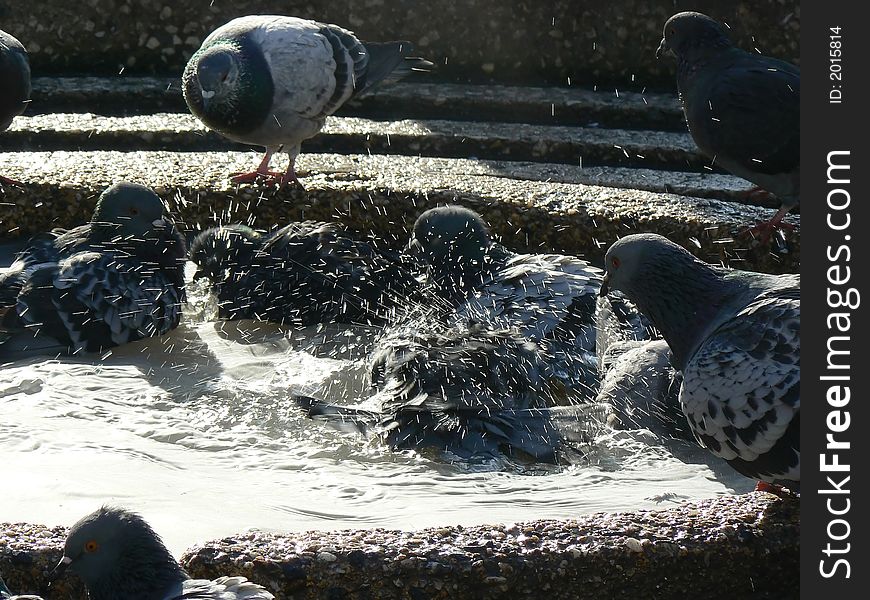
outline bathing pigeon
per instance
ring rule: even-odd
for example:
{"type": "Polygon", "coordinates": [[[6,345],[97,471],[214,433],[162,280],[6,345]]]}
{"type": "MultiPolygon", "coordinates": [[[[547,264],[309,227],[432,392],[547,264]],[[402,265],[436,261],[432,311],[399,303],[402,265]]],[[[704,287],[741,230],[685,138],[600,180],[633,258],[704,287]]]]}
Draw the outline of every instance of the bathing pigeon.
{"type": "Polygon", "coordinates": [[[681,12],[671,17],[664,26],[663,37],[656,56],[670,50],[677,56],[677,85],[689,130],[696,144],[715,164],[777,196],[783,204],[771,220],[756,227],[766,238],[774,228],[792,226],[781,222],[786,213],[799,204],[800,188],[800,69],[792,64],[735,47],[730,40],[726,28],[708,16],[695,12],[681,12]]]}
{"type": "Polygon", "coordinates": [[[692,434],[682,413],[679,401],[679,392],[683,376],[671,365],[669,348],[666,341],[660,339],[643,341],[623,341],[612,344],[599,362],[603,377],[596,401],[610,406],[614,412],[613,424],[623,429],[646,429],[662,436],[692,439],[692,434]]]}
{"type": "MultiPolygon", "coordinates": [[[[596,326],[596,338],[595,349],[600,368],[606,363],[604,357],[609,353],[611,348],[618,345],[624,350],[634,345],[633,342],[643,342],[659,338],[660,336],[650,321],[621,293],[613,291],[609,294],[597,297],[595,318],[596,326]]],[[[603,367],[600,372],[605,373],[603,367]]]]}
{"type": "Polygon", "coordinates": [[[379,410],[367,411],[338,406],[303,397],[295,398],[311,417],[329,422],[342,429],[378,436],[393,449],[432,449],[464,459],[492,458],[501,456],[552,463],[565,461],[584,440],[581,426],[585,416],[596,410],[592,405],[595,368],[593,364],[577,365],[571,381],[566,381],[564,368],[554,369],[545,345],[528,340],[513,330],[489,330],[479,324],[465,329],[454,328],[415,334],[410,332],[390,333],[380,341],[371,361],[371,382],[378,390],[374,398],[379,410]],[[568,394],[585,394],[586,403],[573,405],[568,394]]]}
{"type": "Polygon", "coordinates": [[[374,240],[366,241],[355,239],[338,224],[310,221],[294,222],[265,236],[243,225],[233,225],[209,229],[199,234],[191,244],[191,258],[198,266],[196,277],[208,276],[218,299],[220,316],[231,319],[249,318],[305,326],[321,323],[385,324],[419,284],[397,255],[378,248],[374,240]]]}
{"type": "Polygon", "coordinates": [[[98,200],[91,222],[67,231],[59,229],[34,237],[0,279],[0,331],[20,341],[13,346],[8,339],[0,349],[61,352],[96,352],[145,337],[163,335],[178,325],[184,296],[183,268],[186,261],[186,246],[173,221],[166,215],[161,199],[147,187],[129,183],[118,183],[105,190],[98,200]]]}
{"type": "MultiPolygon", "coordinates": [[[[11,124],[13,119],[24,112],[31,95],[31,76],[28,55],[23,45],[12,35],[0,30],[0,132],[5,131],[11,124]]],[[[0,175],[0,184],[13,185],[22,185],[14,180],[0,175]]]]}
{"type": "Polygon", "coordinates": [[[561,342],[585,351],[594,352],[596,299],[602,277],[602,271],[575,257],[553,254],[516,254],[492,240],[487,227],[477,213],[460,205],[432,208],[420,215],[415,223],[409,247],[425,266],[427,282],[449,306],[448,319],[461,323],[486,323],[491,329],[517,327],[522,334],[535,341],[549,339],[561,342]]]}
{"type": "Polygon", "coordinates": [[[274,596],[263,587],[242,577],[221,577],[214,580],[192,580],[166,548],[161,539],[141,516],[120,508],[104,506],[78,521],[71,529],[65,542],[63,556],[53,573],[56,578],[68,569],[80,577],[87,588],[90,600],[113,600],[121,598],[144,600],[273,600],[274,596]]]}
{"type": "Polygon", "coordinates": [[[0,576],[0,600],[43,600],[40,596],[30,595],[12,595],[12,592],[8,588],[2,578],[0,576]]]}
{"type": "Polygon", "coordinates": [[[235,19],[213,31],[189,61],[183,75],[183,92],[190,111],[207,126],[233,141],[266,147],[264,158],[255,172],[234,175],[233,182],[251,182],[261,177],[279,184],[298,183],[294,165],[303,141],[317,134],[324,127],[325,119],[350,99],[367,91],[380,82],[399,78],[415,70],[428,70],[433,65],[424,59],[409,57],[414,48],[409,42],[365,43],[341,27],[293,17],[269,15],[252,15],[235,19]],[[268,171],[272,155],[282,149],[289,154],[289,164],[285,173],[268,171]]]}
{"type": "Polygon", "coordinates": [[[613,289],[623,292],[652,321],[665,338],[672,353],[671,362],[683,375],[679,399],[688,423],[702,445],[731,464],[740,474],[797,489],[800,481],[800,275],[772,275],[719,268],[703,263],[683,248],[659,235],[637,234],[623,238],[612,245],[605,256],[607,274],[601,292],[613,289]]]}

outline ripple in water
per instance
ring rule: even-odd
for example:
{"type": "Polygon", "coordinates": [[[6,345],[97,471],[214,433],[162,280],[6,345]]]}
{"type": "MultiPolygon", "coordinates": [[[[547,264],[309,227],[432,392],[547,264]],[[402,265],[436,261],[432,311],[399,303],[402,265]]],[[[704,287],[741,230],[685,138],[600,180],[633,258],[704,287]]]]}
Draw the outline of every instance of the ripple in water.
{"type": "Polygon", "coordinates": [[[306,394],[347,403],[366,401],[365,369],[360,360],[371,340],[371,331],[333,326],[290,331],[270,324],[250,322],[224,323],[211,321],[215,309],[209,298],[193,289],[185,323],[170,335],[115,349],[104,358],[28,359],[0,365],[0,452],[4,457],[0,474],[13,492],[0,496],[0,520],[69,524],[104,502],[121,504],[143,512],[177,554],[195,542],[229,535],[249,527],[282,531],[376,526],[398,528],[571,517],[590,512],[649,508],[687,499],[750,490],[753,484],[690,443],[660,440],[645,430],[603,432],[591,442],[584,464],[561,468],[516,465],[506,461],[451,464],[412,452],[392,452],[358,437],[346,435],[304,418],[289,399],[291,394],[306,394]]]}

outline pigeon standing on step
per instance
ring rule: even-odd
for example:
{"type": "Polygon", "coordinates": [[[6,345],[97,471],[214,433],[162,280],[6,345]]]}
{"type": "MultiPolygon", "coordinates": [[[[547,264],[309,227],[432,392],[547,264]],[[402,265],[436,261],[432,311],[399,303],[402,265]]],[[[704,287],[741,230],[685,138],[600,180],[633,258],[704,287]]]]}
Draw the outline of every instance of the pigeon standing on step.
{"type": "Polygon", "coordinates": [[[234,175],[233,182],[249,182],[262,178],[280,185],[298,182],[294,164],[303,141],[317,134],[323,127],[326,119],[350,99],[364,93],[380,82],[397,79],[415,70],[427,70],[433,65],[423,59],[410,57],[414,47],[408,42],[369,43],[358,40],[353,33],[337,26],[299,18],[269,15],[252,15],[235,19],[213,31],[189,61],[183,75],[184,97],[192,113],[208,127],[233,141],[265,147],[265,156],[256,171],[234,175]],[[285,173],[268,171],[272,155],[282,149],[289,154],[289,164],[285,173]]]}
{"type": "Polygon", "coordinates": [[[781,208],[771,220],[756,227],[766,239],[774,228],[793,227],[781,221],[787,212],[799,204],[800,188],[800,69],[792,64],[735,47],[730,40],[726,28],[708,16],[695,12],[680,12],[666,22],[656,57],[669,50],[677,56],[677,86],[690,133],[699,148],[713,163],[775,195],[781,202],[781,208]]]}
{"type": "Polygon", "coordinates": [[[172,600],[191,599],[214,600],[273,600],[274,596],[263,587],[242,577],[220,577],[214,580],[191,579],[170,553],[160,538],[141,516],[120,508],[103,507],[78,521],[71,529],[65,542],[63,557],[52,574],[57,577],[67,570],[79,576],[87,588],[90,600],[113,600],[124,598],[143,600],[172,600]]]}
{"type": "Polygon", "coordinates": [[[602,277],[602,271],[575,257],[553,254],[517,254],[492,240],[488,228],[477,213],[460,205],[432,208],[420,215],[415,224],[410,244],[412,251],[425,266],[427,282],[448,305],[447,319],[455,323],[483,323],[492,328],[517,328],[532,341],[555,340],[582,351],[594,352],[596,300],[602,277]]]}
{"type": "Polygon", "coordinates": [[[179,324],[182,303],[185,299],[183,271],[186,260],[186,245],[159,197],[147,187],[129,183],[118,183],[105,190],[99,198],[91,222],[67,231],[60,229],[35,237],[17,257],[8,271],[0,276],[0,332],[16,339],[18,343],[3,342],[0,351],[13,347],[18,351],[41,351],[55,353],[97,352],[135,340],[165,334],[179,324]]]}
{"type": "MultiPolygon", "coordinates": [[[[13,119],[24,112],[31,95],[31,76],[28,55],[23,45],[12,35],[0,30],[0,132],[5,131],[11,124],[13,119]]],[[[21,186],[20,182],[0,175],[0,184],[21,186]]]]}
{"type": "Polygon", "coordinates": [[[325,421],[342,430],[377,436],[393,449],[435,450],[466,460],[492,459],[502,456],[548,463],[570,461],[578,443],[586,442],[582,425],[590,414],[598,416],[593,405],[594,366],[586,365],[573,373],[569,382],[563,369],[553,369],[552,355],[544,343],[538,345],[513,330],[491,330],[477,324],[469,328],[449,328],[421,333],[406,331],[388,334],[378,342],[370,363],[370,382],[377,390],[374,399],[378,409],[369,411],[339,406],[304,397],[294,399],[313,418],[325,421]],[[586,396],[583,404],[572,404],[566,396],[582,389],[586,396]]]}
{"type": "Polygon", "coordinates": [[[392,315],[420,285],[396,254],[378,248],[374,240],[357,240],[337,224],[312,221],[294,222],[265,236],[244,225],[232,225],[209,229],[198,235],[191,244],[190,258],[199,266],[195,277],[208,277],[217,296],[220,316],[231,319],[256,319],[303,326],[321,323],[350,323],[364,325],[381,325],[391,321],[392,315]]]}
{"type": "Polygon", "coordinates": [[[717,268],[700,261],[683,248],[656,234],[636,234],[623,238],[612,245],[605,256],[607,274],[601,292],[611,289],[622,291],[659,329],[672,352],[671,364],[683,374],[679,399],[690,428],[705,447],[748,477],[799,489],[800,473],[800,279],[798,275],[773,275],[717,268]]]}

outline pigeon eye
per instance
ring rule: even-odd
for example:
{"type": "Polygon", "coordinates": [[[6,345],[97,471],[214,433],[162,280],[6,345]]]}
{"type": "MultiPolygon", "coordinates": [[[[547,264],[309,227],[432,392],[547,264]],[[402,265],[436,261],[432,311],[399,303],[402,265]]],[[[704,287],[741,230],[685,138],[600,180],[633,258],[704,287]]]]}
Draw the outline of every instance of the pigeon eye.
{"type": "Polygon", "coordinates": [[[87,553],[93,553],[97,551],[100,545],[94,540],[88,540],[84,545],[84,551],[87,553]]]}
{"type": "Polygon", "coordinates": [[[618,257],[614,257],[611,259],[611,263],[614,269],[615,268],[619,268],[619,267],[621,263],[620,259],[618,257]]]}
{"type": "Polygon", "coordinates": [[[129,210],[129,214],[134,216],[139,214],[139,209],[135,207],[131,207],[129,210]]]}

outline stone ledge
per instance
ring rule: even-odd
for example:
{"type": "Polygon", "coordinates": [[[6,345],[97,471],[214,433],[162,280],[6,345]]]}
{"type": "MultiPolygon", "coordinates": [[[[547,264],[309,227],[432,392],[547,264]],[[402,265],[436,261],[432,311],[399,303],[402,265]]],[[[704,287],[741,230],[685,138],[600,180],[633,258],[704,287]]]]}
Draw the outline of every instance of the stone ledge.
{"type": "MultiPolygon", "coordinates": [[[[250,532],[195,546],[184,553],[180,561],[192,576],[206,578],[239,574],[267,586],[281,600],[337,598],[396,598],[515,599],[528,598],[577,599],[626,598],[660,600],[683,600],[688,597],[718,599],[751,598],[766,599],[797,597],[799,581],[799,502],[759,492],[736,496],[725,496],[662,510],[594,514],[571,519],[464,527],[448,526],[412,531],[391,531],[380,529],[293,533],[250,532]]],[[[48,588],[46,575],[60,558],[66,529],[24,524],[0,524],[0,570],[12,590],[42,594],[46,600],[85,600],[80,581],[68,574],[48,588]]]]}
{"type": "MultiPolygon", "coordinates": [[[[89,218],[98,192],[116,180],[126,179],[146,184],[166,198],[188,227],[206,227],[214,223],[252,220],[263,229],[302,218],[337,219],[358,230],[406,241],[408,229],[420,212],[437,204],[460,202],[479,210],[508,245],[519,249],[548,250],[577,254],[600,262],[609,244],[628,232],[656,231],[688,247],[710,262],[773,272],[796,271],[800,260],[799,230],[788,235],[788,252],[780,254],[736,235],[748,225],[772,215],[770,210],[729,202],[575,183],[561,183],[571,174],[557,165],[382,155],[361,156],[302,154],[298,166],[307,190],[232,185],[227,174],[253,168],[258,158],[252,153],[86,152],[6,153],[0,157],[0,172],[26,183],[25,189],[7,187],[0,198],[0,237],[16,237],[56,227],[81,223],[89,218]],[[524,172],[546,180],[548,170],[555,181],[524,179],[524,172]]],[[[790,216],[792,222],[799,223],[799,216],[790,216]]]]}
{"type": "MultiPolygon", "coordinates": [[[[389,119],[399,113],[405,118],[447,118],[455,120],[485,120],[544,124],[583,125],[597,124],[604,127],[658,129],[685,132],[685,124],[675,92],[642,94],[611,87],[593,90],[582,87],[549,87],[412,82],[397,82],[380,86],[343,106],[337,114],[341,116],[365,116],[389,119]]],[[[189,112],[184,102],[178,77],[35,77],[29,115],[50,112],[87,112],[110,115],[120,115],[162,112],[189,112]]]]}
{"type": "MultiPolygon", "coordinates": [[[[369,152],[462,158],[471,157],[499,160],[525,160],[553,163],[595,165],[624,165],[658,168],[681,167],[685,169],[703,170],[711,161],[698,152],[688,133],[680,133],[490,122],[404,119],[386,122],[353,117],[329,117],[322,132],[304,143],[302,148],[307,152],[365,153],[369,152]]],[[[123,117],[108,117],[85,113],[58,113],[16,118],[9,130],[0,137],[0,150],[101,150],[105,149],[130,150],[205,151],[246,147],[209,130],[191,115],[168,113],[123,117]]]]}

